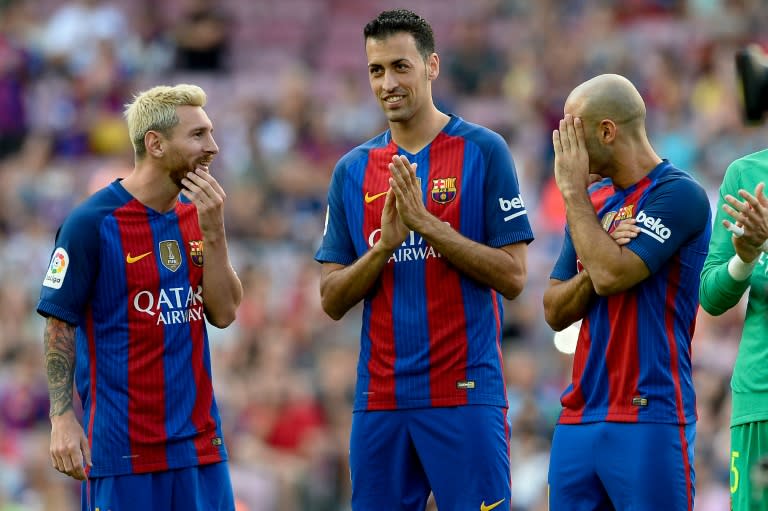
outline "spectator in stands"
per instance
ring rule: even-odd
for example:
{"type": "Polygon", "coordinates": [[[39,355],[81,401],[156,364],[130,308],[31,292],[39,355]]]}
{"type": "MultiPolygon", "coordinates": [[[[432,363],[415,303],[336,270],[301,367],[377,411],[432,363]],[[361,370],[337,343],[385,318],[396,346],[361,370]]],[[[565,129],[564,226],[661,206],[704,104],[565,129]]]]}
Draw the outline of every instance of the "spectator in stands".
{"type": "Polygon", "coordinates": [[[54,69],[58,69],[66,75],[77,77],[98,58],[100,50],[100,42],[107,41],[114,47],[121,65],[132,69],[135,64],[136,37],[123,10],[103,0],[70,0],[55,11],[45,27],[42,36],[42,48],[49,64],[54,69]]]}
{"type": "Polygon", "coordinates": [[[23,1],[17,1],[5,6],[0,6],[0,160],[19,151],[28,131],[28,123],[27,110],[25,104],[25,94],[30,81],[32,52],[24,45],[23,35],[18,32],[19,17],[23,8],[23,1]]]}
{"type": "Polygon", "coordinates": [[[228,69],[228,57],[233,26],[233,21],[229,14],[218,3],[207,0],[185,0],[181,17],[172,29],[176,49],[175,54],[175,69],[182,71],[223,71],[228,69]]]}
{"type": "Polygon", "coordinates": [[[499,95],[507,69],[506,56],[491,42],[488,20],[475,16],[460,20],[456,30],[455,39],[448,52],[445,67],[455,94],[461,96],[483,96],[490,97],[499,95]]]}

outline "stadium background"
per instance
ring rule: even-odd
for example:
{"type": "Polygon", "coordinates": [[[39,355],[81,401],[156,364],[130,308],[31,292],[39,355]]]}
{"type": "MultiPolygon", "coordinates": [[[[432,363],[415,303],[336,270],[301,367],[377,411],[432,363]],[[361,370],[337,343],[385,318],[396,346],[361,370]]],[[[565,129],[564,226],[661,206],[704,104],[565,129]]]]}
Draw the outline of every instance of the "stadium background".
{"type": "MultiPolygon", "coordinates": [[[[361,32],[364,23],[383,9],[406,6],[428,18],[435,30],[442,72],[433,89],[441,108],[500,131],[510,144],[537,239],[530,247],[528,285],[523,295],[507,305],[504,345],[513,432],[513,511],[543,511],[550,436],[572,360],[553,348],[552,333],[543,321],[541,296],[561,240],[564,213],[551,177],[550,135],[570,88],[601,72],[618,72],[633,80],[647,101],[650,138],[660,154],[697,176],[715,203],[722,174],[730,160],[768,145],[767,128],[743,126],[733,63],[735,49],[752,42],[768,44],[768,3],[764,0],[536,0],[413,0],[401,3],[377,0],[118,0],[0,0],[0,511],[76,510],[79,485],[51,469],[48,453],[47,389],[42,366],[42,320],[33,312],[57,228],[66,213],[88,193],[131,170],[132,154],[120,114],[131,94],[157,83],[193,82],[205,87],[221,153],[212,170],[228,192],[227,225],[233,260],[246,289],[236,324],[225,330],[211,329],[215,385],[225,427],[235,489],[242,511],[335,511],[348,509],[347,439],[358,342],[359,310],[334,323],[319,308],[318,265],[311,259],[322,232],[327,184],[335,160],[348,149],[384,128],[383,118],[369,92],[361,32]]],[[[742,310],[715,319],[701,313],[694,342],[694,361],[700,421],[696,446],[697,511],[721,511],[728,508],[728,380],[740,333],[742,310]]]]}

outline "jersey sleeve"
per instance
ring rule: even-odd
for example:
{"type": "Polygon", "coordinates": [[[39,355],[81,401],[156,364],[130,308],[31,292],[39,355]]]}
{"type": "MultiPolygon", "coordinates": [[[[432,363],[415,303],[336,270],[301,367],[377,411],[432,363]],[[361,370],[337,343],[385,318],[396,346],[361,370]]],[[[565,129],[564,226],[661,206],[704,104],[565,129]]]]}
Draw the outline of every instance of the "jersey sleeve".
{"type": "Polygon", "coordinates": [[[487,148],[488,166],[484,193],[488,199],[485,205],[485,211],[487,230],[487,245],[497,247],[520,242],[530,243],[534,238],[525,203],[521,194],[515,167],[507,145],[500,135],[495,134],[487,148]]]}
{"type": "Polygon", "coordinates": [[[43,316],[52,316],[77,326],[85,313],[99,268],[99,231],[98,220],[81,209],[73,212],[62,225],[56,235],[55,246],[47,272],[44,278],[37,310],[43,316]]]}
{"type": "Polygon", "coordinates": [[[315,255],[315,259],[319,262],[327,262],[348,265],[355,261],[356,257],[355,249],[348,225],[344,203],[344,183],[346,172],[343,162],[339,162],[334,170],[329,188],[324,232],[321,244],[315,255]]]}
{"type": "Polygon", "coordinates": [[[710,206],[705,192],[693,179],[683,178],[669,179],[649,192],[648,197],[635,216],[636,224],[640,229],[638,236],[625,246],[640,257],[652,273],[658,271],[684,243],[707,227],[710,221],[710,206]]]}
{"type": "Polygon", "coordinates": [[[569,230],[566,226],[563,243],[560,254],[554,265],[550,278],[562,281],[567,281],[576,275],[580,270],[577,256],[569,230]]]}
{"type": "Polygon", "coordinates": [[[727,271],[728,262],[735,252],[731,238],[731,232],[722,226],[722,220],[732,218],[723,211],[722,206],[726,203],[724,197],[729,194],[738,198],[738,190],[743,187],[741,162],[737,160],[728,167],[720,187],[717,207],[708,254],[703,267],[700,284],[700,301],[702,308],[711,314],[719,315],[737,304],[750,284],[750,279],[739,281],[734,280],[727,271]]]}

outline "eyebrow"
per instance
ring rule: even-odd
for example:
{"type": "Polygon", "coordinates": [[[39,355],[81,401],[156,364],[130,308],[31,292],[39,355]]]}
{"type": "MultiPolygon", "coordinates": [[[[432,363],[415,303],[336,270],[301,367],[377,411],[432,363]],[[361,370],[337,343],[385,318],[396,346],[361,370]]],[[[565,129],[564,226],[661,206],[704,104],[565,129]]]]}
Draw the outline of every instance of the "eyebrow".
{"type": "Polygon", "coordinates": [[[212,133],[214,130],[212,126],[203,125],[199,125],[189,129],[189,133],[194,133],[200,131],[209,131],[212,133]]]}
{"type": "MultiPolygon", "coordinates": [[[[389,65],[396,65],[402,63],[410,63],[410,60],[406,57],[402,57],[389,62],[389,65]]],[[[384,64],[376,63],[370,63],[369,62],[368,67],[383,67],[384,64]]]]}

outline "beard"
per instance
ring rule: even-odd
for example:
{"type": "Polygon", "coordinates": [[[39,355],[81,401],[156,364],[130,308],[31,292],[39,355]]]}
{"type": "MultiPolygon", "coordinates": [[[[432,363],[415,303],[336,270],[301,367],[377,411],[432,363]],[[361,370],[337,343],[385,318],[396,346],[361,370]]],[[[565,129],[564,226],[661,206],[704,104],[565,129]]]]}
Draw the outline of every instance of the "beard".
{"type": "Polygon", "coordinates": [[[606,148],[598,143],[588,139],[585,142],[589,158],[589,170],[590,174],[598,175],[601,177],[610,177],[613,172],[613,164],[612,153],[606,148]]]}
{"type": "Polygon", "coordinates": [[[180,190],[186,188],[182,183],[182,179],[190,172],[195,171],[195,166],[190,164],[187,160],[183,159],[178,153],[174,153],[167,156],[166,167],[168,171],[169,178],[180,190]]]}

